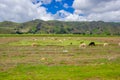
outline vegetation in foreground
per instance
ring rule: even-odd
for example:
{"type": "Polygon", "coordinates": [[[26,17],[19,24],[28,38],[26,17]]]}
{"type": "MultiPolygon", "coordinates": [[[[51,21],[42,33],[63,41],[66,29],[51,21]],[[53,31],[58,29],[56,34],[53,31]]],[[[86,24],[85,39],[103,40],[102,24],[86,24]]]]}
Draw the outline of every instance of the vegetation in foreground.
{"type": "Polygon", "coordinates": [[[120,41],[119,37],[0,37],[0,80],[119,80],[120,78],[120,46],[117,45],[120,41]],[[87,46],[86,48],[79,48],[80,41],[84,41],[88,46],[89,42],[94,41],[97,45],[92,47],[87,46]],[[107,46],[103,46],[103,43],[107,43],[106,42],[110,44],[107,46]],[[32,45],[33,43],[37,44],[33,47],[32,45]]]}
{"type": "Polygon", "coordinates": [[[120,77],[120,69],[118,64],[108,64],[92,66],[75,66],[71,65],[61,66],[62,65],[58,66],[54,66],[38,65],[29,65],[23,64],[25,65],[18,65],[16,68],[12,69],[8,70],[10,71],[2,72],[0,74],[0,78],[3,80],[118,80],[120,79],[119,75],[120,77]]]}

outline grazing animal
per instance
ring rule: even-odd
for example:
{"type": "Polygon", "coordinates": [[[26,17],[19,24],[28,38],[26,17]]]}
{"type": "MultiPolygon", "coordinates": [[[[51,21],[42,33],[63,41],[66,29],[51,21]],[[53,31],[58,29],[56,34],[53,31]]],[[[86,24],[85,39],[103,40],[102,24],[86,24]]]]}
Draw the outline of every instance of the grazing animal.
{"type": "Polygon", "coordinates": [[[86,46],[86,45],[83,41],[79,46],[79,48],[85,48],[86,46]]]}
{"type": "Polygon", "coordinates": [[[32,43],[32,47],[37,46],[37,44],[36,43],[32,43]]]}
{"type": "Polygon", "coordinates": [[[42,61],[47,59],[43,57],[44,58],[41,58],[42,61]]]}
{"type": "Polygon", "coordinates": [[[95,46],[95,42],[91,42],[90,41],[89,46],[95,46]]]}
{"type": "Polygon", "coordinates": [[[63,41],[61,40],[58,41],[61,43],[63,43],[63,41]]]}
{"type": "Polygon", "coordinates": [[[104,43],[103,46],[108,46],[109,44],[108,43],[104,43]]]}
{"type": "Polygon", "coordinates": [[[69,51],[67,50],[63,50],[64,53],[65,51],[65,53],[69,51]]]}
{"type": "Polygon", "coordinates": [[[69,44],[72,45],[72,42],[69,44]]]}
{"type": "Polygon", "coordinates": [[[36,37],[35,39],[34,37],[33,41],[37,41],[36,37]]]}
{"type": "Polygon", "coordinates": [[[118,46],[120,46],[120,43],[118,43],[118,46]]]}

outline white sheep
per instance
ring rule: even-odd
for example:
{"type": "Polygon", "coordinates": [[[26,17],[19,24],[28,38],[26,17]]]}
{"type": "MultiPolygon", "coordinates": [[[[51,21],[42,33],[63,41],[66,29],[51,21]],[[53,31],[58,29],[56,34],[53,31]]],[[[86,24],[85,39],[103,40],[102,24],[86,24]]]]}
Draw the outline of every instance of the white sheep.
{"type": "Polygon", "coordinates": [[[46,60],[46,58],[42,57],[41,59],[42,61],[46,60]]]}
{"type": "Polygon", "coordinates": [[[85,43],[81,43],[79,46],[79,48],[86,48],[86,44],[85,43]]]}
{"type": "Polygon", "coordinates": [[[33,41],[37,41],[36,37],[35,39],[34,37],[33,41]]]}
{"type": "Polygon", "coordinates": [[[103,46],[108,46],[109,44],[108,43],[104,43],[103,46]]]}
{"type": "Polygon", "coordinates": [[[37,43],[32,43],[31,47],[32,45],[32,47],[37,46],[37,43]]]}
{"type": "Polygon", "coordinates": [[[63,41],[61,40],[58,41],[61,43],[63,43],[63,41]]]}
{"type": "Polygon", "coordinates": [[[119,41],[118,46],[120,46],[120,42],[119,41]]]}

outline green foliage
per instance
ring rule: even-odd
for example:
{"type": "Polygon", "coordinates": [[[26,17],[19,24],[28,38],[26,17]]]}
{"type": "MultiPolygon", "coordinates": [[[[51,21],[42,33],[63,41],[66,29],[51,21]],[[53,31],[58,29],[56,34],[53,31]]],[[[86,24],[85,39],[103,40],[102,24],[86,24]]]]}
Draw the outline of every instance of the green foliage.
{"type": "Polygon", "coordinates": [[[120,42],[119,37],[79,37],[78,35],[68,34],[69,35],[61,34],[55,35],[47,34],[49,35],[44,34],[40,35],[36,34],[35,35],[31,34],[25,35],[27,34],[20,34],[22,35],[17,34],[15,35],[9,34],[8,36],[8,33],[6,38],[4,34],[0,36],[0,80],[120,80],[120,54],[119,56],[120,48],[116,42],[120,42]],[[94,41],[96,44],[96,46],[87,46],[86,48],[79,48],[79,44],[83,41],[88,45],[90,41],[94,41]],[[103,47],[103,43],[105,42],[108,41],[109,45],[103,47]],[[31,46],[32,43],[37,43],[37,46],[31,46]]]}
{"type": "Polygon", "coordinates": [[[71,22],[55,21],[49,21],[33,20],[35,21],[31,21],[23,23],[16,23],[10,22],[4,21],[6,22],[0,22],[0,30],[1,28],[0,33],[3,34],[7,33],[9,34],[11,33],[22,34],[20,33],[25,34],[30,34],[28,33],[37,34],[74,34],[89,35],[120,35],[120,23],[110,22],[104,22],[100,21],[94,22],[96,21],[88,22],[71,22]]]}
{"type": "Polygon", "coordinates": [[[105,65],[91,66],[53,66],[37,65],[18,65],[16,68],[8,70],[9,71],[4,72],[0,72],[0,79],[3,80],[64,80],[62,79],[67,80],[81,80],[90,79],[94,80],[98,79],[105,80],[119,80],[120,78],[120,65],[114,64],[107,64],[109,65],[105,65]]]}

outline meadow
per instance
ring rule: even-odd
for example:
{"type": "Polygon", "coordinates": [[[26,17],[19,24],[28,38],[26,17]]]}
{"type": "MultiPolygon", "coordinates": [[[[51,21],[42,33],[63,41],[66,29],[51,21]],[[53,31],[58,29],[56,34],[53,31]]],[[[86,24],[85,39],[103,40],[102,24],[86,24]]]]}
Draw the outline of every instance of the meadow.
{"type": "Polygon", "coordinates": [[[120,41],[120,37],[91,37],[73,36],[45,36],[38,36],[40,35],[34,36],[13,36],[9,35],[5,36],[3,35],[1,36],[0,37],[0,80],[120,80],[120,47],[118,44],[120,41]],[[91,41],[95,42],[96,46],[88,46],[85,48],[79,48],[80,42],[84,42],[83,41],[88,45],[91,41]],[[103,46],[104,43],[109,43],[109,45],[107,46],[103,46]]]}

